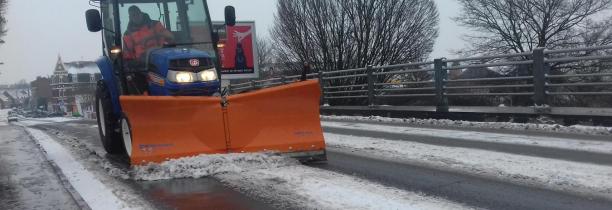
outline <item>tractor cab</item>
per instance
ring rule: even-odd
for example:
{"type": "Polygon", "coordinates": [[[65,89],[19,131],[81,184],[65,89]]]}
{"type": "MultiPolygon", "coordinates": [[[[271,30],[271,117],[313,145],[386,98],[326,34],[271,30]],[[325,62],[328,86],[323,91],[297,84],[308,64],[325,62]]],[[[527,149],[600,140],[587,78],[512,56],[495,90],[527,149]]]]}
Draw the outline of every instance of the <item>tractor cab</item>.
{"type": "MultiPolygon", "coordinates": [[[[89,31],[102,31],[104,51],[103,52],[113,69],[112,74],[104,75],[105,81],[109,76],[121,87],[122,95],[139,95],[176,96],[180,95],[197,96],[205,96],[216,95],[220,94],[220,78],[219,65],[216,47],[217,36],[211,29],[211,22],[207,4],[205,0],[99,0],[100,11],[94,9],[87,11],[86,15],[89,31]]],[[[231,14],[225,14],[234,17],[232,8],[225,8],[231,14]]],[[[233,25],[235,18],[230,18],[229,23],[233,25]]]]}

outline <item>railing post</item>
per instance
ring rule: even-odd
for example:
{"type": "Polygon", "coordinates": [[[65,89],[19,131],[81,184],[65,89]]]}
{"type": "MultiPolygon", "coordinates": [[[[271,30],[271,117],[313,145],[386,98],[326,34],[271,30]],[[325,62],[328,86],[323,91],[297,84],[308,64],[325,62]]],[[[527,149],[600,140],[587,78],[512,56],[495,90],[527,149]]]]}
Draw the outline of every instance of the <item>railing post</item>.
{"type": "Polygon", "coordinates": [[[325,97],[324,82],[323,78],[323,74],[322,70],[319,70],[318,73],[318,77],[320,88],[320,94],[321,92],[320,99],[320,104],[322,105],[326,104],[325,97]]]}
{"type": "Polygon", "coordinates": [[[368,65],[366,69],[367,76],[367,80],[368,100],[368,106],[374,106],[374,99],[375,101],[374,92],[374,85],[375,81],[373,73],[373,67],[372,65],[368,65]]]}
{"type": "Polygon", "coordinates": [[[254,89],[256,88],[256,81],[254,80],[249,81],[251,82],[251,86],[253,90],[254,89]]]}
{"type": "Polygon", "coordinates": [[[447,112],[449,111],[448,100],[447,96],[445,95],[445,91],[444,84],[445,86],[445,81],[448,77],[447,69],[445,69],[447,64],[444,60],[445,59],[434,59],[434,80],[436,95],[436,111],[439,112],[447,112]]]}
{"type": "Polygon", "coordinates": [[[533,50],[533,57],[532,55],[533,63],[533,71],[534,99],[534,103],[536,106],[542,106],[547,104],[546,93],[546,85],[545,87],[546,80],[546,76],[545,76],[547,69],[545,62],[544,48],[537,48],[533,50]]]}
{"type": "Polygon", "coordinates": [[[230,94],[232,93],[232,84],[228,84],[227,89],[227,93],[230,94]]]}
{"type": "Polygon", "coordinates": [[[285,75],[281,75],[281,84],[287,84],[286,77],[285,75]]]}

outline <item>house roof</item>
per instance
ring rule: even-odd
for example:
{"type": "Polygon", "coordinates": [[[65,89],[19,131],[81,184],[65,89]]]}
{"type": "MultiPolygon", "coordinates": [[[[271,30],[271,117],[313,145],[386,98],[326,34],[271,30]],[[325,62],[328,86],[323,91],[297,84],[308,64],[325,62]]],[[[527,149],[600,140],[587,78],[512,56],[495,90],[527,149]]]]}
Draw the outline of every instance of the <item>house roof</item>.
{"type": "Polygon", "coordinates": [[[69,74],[75,74],[86,73],[91,74],[100,73],[100,72],[96,63],[91,61],[74,61],[76,62],[72,62],[64,63],[64,65],[69,74]]]}
{"type": "Polygon", "coordinates": [[[83,73],[92,74],[99,73],[99,70],[96,63],[92,61],[84,61],[64,62],[62,61],[61,56],[58,55],[58,58],[54,72],[54,74],[78,74],[83,73]]]}

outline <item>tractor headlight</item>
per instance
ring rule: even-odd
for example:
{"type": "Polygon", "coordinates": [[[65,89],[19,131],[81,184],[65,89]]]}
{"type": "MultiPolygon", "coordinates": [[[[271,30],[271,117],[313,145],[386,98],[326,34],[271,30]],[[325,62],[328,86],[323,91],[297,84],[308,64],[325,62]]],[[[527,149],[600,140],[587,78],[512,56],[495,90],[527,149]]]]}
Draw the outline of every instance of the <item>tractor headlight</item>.
{"type": "Polygon", "coordinates": [[[177,82],[182,83],[189,83],[194,81],[194,79],[191,73],[189,72],[178,72],[175,77],[177,82]]]}
{"type": "Polygon", "coordinates": [[[174,71],[168,71],[168,79],[173,82],[182,83],[190,83],[195,81],[196,79],[192,72],[174,71]]]}
{"type": "Polygon", "coordinates": [[[201,81],[212,81],[217,79],[217,75],[216,70],[215,68],[210,68],[212,69],[209,69],[199,72],[199,77],[201,81]]]}

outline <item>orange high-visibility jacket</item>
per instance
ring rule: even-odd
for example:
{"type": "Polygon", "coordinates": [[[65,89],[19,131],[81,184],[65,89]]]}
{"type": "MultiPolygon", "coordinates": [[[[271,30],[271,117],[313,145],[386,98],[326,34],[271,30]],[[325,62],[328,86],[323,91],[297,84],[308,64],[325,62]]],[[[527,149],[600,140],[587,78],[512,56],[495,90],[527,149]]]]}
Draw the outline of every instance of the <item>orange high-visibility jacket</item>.
{"type": "Polygon", "coordinates": [[[161,46],[166,42],[162,36],[145,41],[144,42],[144,38],[156,34],[161,34],[166,31],[165,27],[158,21],[154,21],[154,23],[150,24],[145,24],[139,28],[139,29],[128,34],[124,35],[123,40],[124,44],[123,57],[125,59],[137,59],[141,58],[148,49],[161,46]]]}

